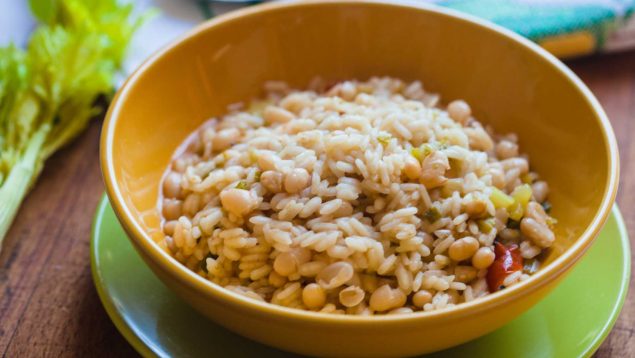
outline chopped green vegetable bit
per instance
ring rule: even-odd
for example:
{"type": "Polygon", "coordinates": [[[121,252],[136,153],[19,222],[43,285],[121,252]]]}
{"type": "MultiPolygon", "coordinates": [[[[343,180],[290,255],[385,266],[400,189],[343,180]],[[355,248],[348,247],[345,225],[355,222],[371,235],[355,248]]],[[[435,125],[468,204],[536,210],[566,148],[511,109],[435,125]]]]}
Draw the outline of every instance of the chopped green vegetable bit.
{"type": "Polygon", "coordinates": [[[258,172],[257,170],[254,176],[254,180],[255,182],[259,182],[261,177],[262,173],[259,169],[258,172]]]}
{"type": "Polygon", "coordinates": [[[437,208],[433,207],[429,209],[424,213],[424,217],[429,223],[433,223],[435,222],[441,218],[441,215],[437,208]]]}
{"type": "Polygon", "coordinates": [[[524,214],[524,211],[532,196],[532,191],[531,186],[527,184],[524,184],[517,187],[513,191],[510,196],[513,202],[509,205],[506,208],[510,218],[517,221],[521,220],[524,214]]]}
{"type": "Polygon", "coordinates": [[[248,190],[249,187],[246,181],[239,181],[236,186],[235,188],[244,190],[248,190]]]}
{"type": "Polygon", "coordinates": [[[417,159],[417,160],[422,161],[436,149],[431,144],[427,143],[426,143],[417,148],[416,147],[411,149],[411,155],[417,159]]]}
{"type": "Polygon", "coordinates": [[[411,151],[411,155],[419,161],[422,161],[425,157],[423,150],[420,148],[412,148],[411,151]]]}
{"type": "Polygon", "coordinates": [[[513,204],[514,203],[514,199],[497,188],[495,187],[491,187],[491,190],[490,199],[496,208],[506,208],[513,204]]]}
{"type": "Polygon", "coordinates": [[[519,229],[520,227],[520,221],[515,220],[510,218],[507,223],[507,228],[512,229],[519,229]]]}
{"type": "Polygon", "coordinates": [[[524,214],[524,210],[522,206],[519,202],[514,202],[513,204],[506,209],[508,213],[509,216],[512,220],[519,221],[521,220],[524,214]]]}
{"type": "Polygon", "coordinates": [[[493,218],[487,218],[489,219],[479,220],[478,219],[477,224],[480,231],[486,234],[488,234],[494,229],[495,225],[495,219],[493,218]]]}
{"type": "Polygon", "coordinates": [[[377,138],[378,142],[385,146],[388,145],[392,137],[388,134],[381,134],[383,135],[378,135],[377,138]]]}
{"type": "Polygon", "coordinates": [[[526,207],[530,200],[532,195],[532,191],[531,186],[527,184],[523,184],[515,188],[511,195],[515,202],[519,204],[524,208],[526,207]]]}

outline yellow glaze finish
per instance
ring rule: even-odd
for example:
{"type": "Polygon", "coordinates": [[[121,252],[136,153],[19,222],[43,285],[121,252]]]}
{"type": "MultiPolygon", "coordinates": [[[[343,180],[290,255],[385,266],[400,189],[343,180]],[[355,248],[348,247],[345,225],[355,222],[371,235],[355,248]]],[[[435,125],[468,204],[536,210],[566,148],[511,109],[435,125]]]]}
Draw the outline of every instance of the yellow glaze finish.
{"type": "Polygon", "coordinates": [[[120,220],[143,259],[166,284],[200,312],[237,333],[286,350],[319,356],[382,356],[411,355],[451,347],[496,329],[529,308],[553,289],[590,246],[610,211],[616,194],[618,177],[618,154],[615,138],[609,123],[597,100],[575,75],[546,51],[514,34],[490,23],[433,6],[371,1],[306,1],[277,3],[248,8],[209,21],[149,59],[128,80],[115,97],[104,124],[101,147],[101,163],[108,195],[120,220]],[[205,119],[223,114],[227,105],[257,96],[265,80],[283,80],[302,88],[316,75],[332,80],[384,75],[421,80],[428,90],[439,92],[446,101],[462,97],[472,105],[477,117],[500,132],[517,132],[522,149],[530,155],[533,168],[543,175],[552,188],[553,215],[558,218],[557,241],[545,267],[527,281],[474,302],[467,303],[450,310],[398,316],[352,317],[305,312],[253,301],[230,292],[192,273],[155,244],[161,238],[159,213],[156,208],[161,177],[177,145],[205,119]]]}

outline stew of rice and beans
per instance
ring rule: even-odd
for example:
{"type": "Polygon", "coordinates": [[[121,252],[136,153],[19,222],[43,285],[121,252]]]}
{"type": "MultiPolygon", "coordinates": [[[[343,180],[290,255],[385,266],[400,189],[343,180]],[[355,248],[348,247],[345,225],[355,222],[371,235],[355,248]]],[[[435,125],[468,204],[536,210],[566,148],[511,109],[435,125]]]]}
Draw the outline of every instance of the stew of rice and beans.
{"type": "Polygon", "coordinates": [[[163,181],[161,208],[164,219],[165,249],[191,270],[225,288],[254,299],[294,308],[330,313],[363,315],[399,314],[440,309],[470,301],[522,281],[538,269],[540,255],[556,240],[552,228],[556,221],[549,216],[548,186],[530,167],[527,156],[520,154],[515,134],[498,135],[472,117],[470,106],[460,99],[441,107],[438,95],[426,92],[419,81],[409,83],[393,78],[373,78],[365,82],[347,81],[328,86],[316,79],[306,91],[293,90],[281,82],[266,83],[266,97],[243,106],[235,104],[223,118],[209,120],[189,138],[175,156],[163,181]]]}

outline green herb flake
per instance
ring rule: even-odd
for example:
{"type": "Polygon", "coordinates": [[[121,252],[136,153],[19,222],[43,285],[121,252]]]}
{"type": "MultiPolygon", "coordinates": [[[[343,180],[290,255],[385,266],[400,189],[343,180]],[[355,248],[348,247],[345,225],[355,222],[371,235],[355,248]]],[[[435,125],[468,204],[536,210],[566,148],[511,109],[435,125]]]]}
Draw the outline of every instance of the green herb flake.
{"type": "Polygon", "coordinates": [[[255,182],[259,182],[262,174],[262,171],[258,170],[258,172],[257,170],[254,176],[254,180],[255,182]]]}
{"type": "Polygon", "coordinates": [[[377,138],[378,142],[380,142],[383,146],[387,146],[392,138],[391,135],[387,134],[381,134],[383,135],[378,135],[377,138]]]}
{"type": "Polygon", "coordinates": [[[435,222],[441,218],[441,215],[437,208],[433,207],[429,209],[424,213],[424,217],[429,223],[433,223],[435,222]]]}
{"type": "Polygon", "coordinates": [[[244,190],[248,190],[249,187],[246,181],[240,181],[236,184],[235,188],[238,189],[244,190]]]}

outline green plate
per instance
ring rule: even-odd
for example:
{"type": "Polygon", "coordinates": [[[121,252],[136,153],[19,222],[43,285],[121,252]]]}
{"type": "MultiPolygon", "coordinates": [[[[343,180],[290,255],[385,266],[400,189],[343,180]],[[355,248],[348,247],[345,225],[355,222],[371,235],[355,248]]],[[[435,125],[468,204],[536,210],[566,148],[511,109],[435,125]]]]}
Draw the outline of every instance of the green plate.
{"type": "MultiPolygon", "coordinates": [[[[194,357],[279,356],[291,355],[243,338],[213,323],[197,313],[164,286],[142,261],[129,242],[106,198],[103,198],[97,210],[93,226],[91,245],[91,264],[94,282],[103,305],[118,329],[139,353],[147,357],[194,357]]],[[[591,355],[606,337],[614,324],[626,297],[630,273],[630,253],[628,236],[619,210],[616,206],[592,248],[570,275],[544,300],[508,325],[488,335],[454,348],[435,354],[446,357],[583,357],[591,355]]]]}

